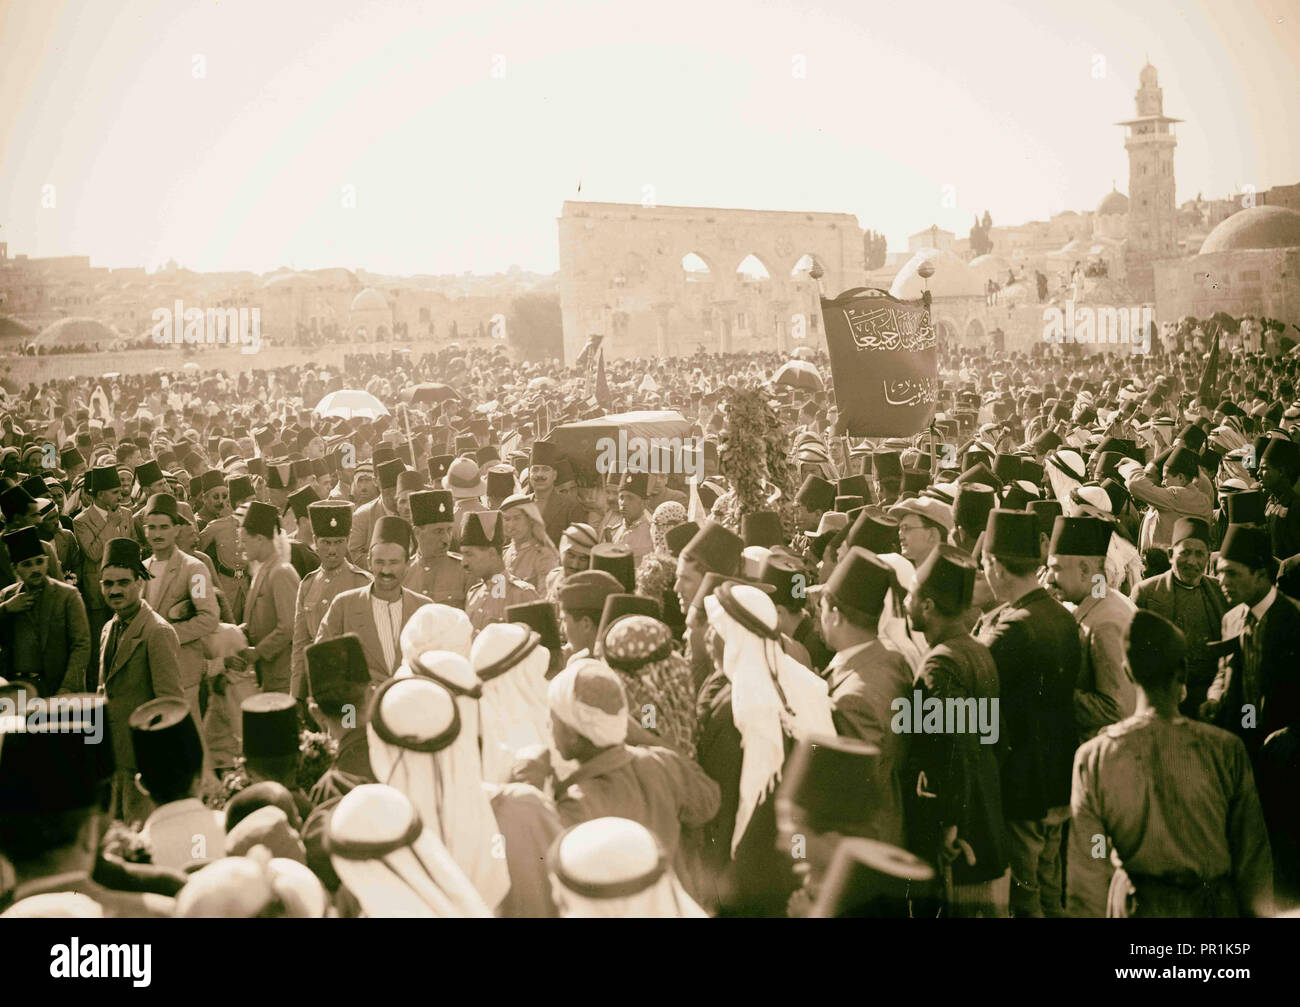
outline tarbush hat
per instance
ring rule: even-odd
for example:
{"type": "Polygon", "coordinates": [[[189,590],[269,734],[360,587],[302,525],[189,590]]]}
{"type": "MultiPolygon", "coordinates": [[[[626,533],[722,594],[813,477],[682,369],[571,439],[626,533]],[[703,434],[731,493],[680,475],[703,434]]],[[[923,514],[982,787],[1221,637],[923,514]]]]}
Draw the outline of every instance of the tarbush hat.
{"type": "Polygon", "coordinates": [[[1235,562],[1254,570],[1265,568],[1273,561],[1270,538],[1267,530],[1255,525],[1237,524],[1228,524],[1219,552],[1219,559],[1235,562]]]}
{"type": "Polygon", "coordinates": [[[738,572],[742,553],[745,544],[742,538],[715,521],[706,520],[704,524],[682,550],[680,556],[695,562],[706,571],[734,575],[738,572]]]}
{"type": "Polygon", "coordinates": [[[780,514],[775,511],[761,511],[743,514],[741,518],[741,536],[745,546],[757,546],[770,547],[785,544],[786,540],[780,514]]]}
{"type": "Polygon", "coordinates": [[[590,556],[590,569],[606,571],[618,579],[628,593],[635,592],[635,583],[636,567],[634,555],[627,545],[613,543],[601,543],[592,548],[590,556]]]}
{"type": "Polygon", "coordinates": [[[1022,559],[1041,559],[1037,526],[1035,516],[1027,512],[996,508],[989,515],[985,533],[986,537],[984,548],[989,554],[999,558],[1022,559]]]}
{"type": "Polygon", "coordinates": [[[247,511],[244,516],[242,527],[246,532],[272,538],[279,529],[279,516],[275,507],[270,504],[254,500],[249,502],[247,511]]]}
{"type": "Polygon", "coordinates": [[[978,569],[975,559],[958,548],[945,544],[937,546],[916,569],[914,589],[942,599],[952,610],[964,610],[972,604],[974,588],[977,577],[978,569]]]}
{"type": "Polygon", "coordinates": [[[1101,557],[1107,554],[1113,529],[1112,524],[1100,518],[1062,515],[1055,519],[1049,546],[1049,555],[1066,556],[1101,557]]]}
{"type": "Polygon", "coordinates": [[[836,486],[824,478],[815,474],[810,474],[804,481],[796,496],[795,501],[809,511],[819,512],[829,510],[833,505],[836,494],[836,486]]]}
{"type": "Polygon", "coordinates": [[[308,515],[312,524],[313,534],[316,538],[337,539],[346,539],[352,529],[352,506],[342,501],[324,500],[311,503],[308,507],[308,515]]]}
{"type": "Polygon", "coordinates": [[[1177,520],[1173,527],[1171,537],[1171,546],[1177,546],[1180,542],[1190,539],[1200,540],[1208,548],[1211,541],[1210,525],[1202,519],[1193,517],[1182,517],[1177,520]]]}

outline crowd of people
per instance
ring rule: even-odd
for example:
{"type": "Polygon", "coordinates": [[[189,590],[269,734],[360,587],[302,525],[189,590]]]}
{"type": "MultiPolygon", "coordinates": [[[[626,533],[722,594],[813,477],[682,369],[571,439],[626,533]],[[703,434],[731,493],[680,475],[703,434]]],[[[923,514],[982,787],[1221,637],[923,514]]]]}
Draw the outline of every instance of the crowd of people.
{"type": "Polygon", "coordinates": [[[1248,354],[1034,354],[944,348],[934,425],[908,439],[846,437],[830,390],[776,384],[777,352],[600,362],[606,370],[512,361],[504,349],[446,348],[430,354],[356,354],[336,373],[316,367],[49,380],[10,397],[0,427],[0,908],[5,916],[972,916],[1270,916],[1300,905],[1300,454],[1296,356],[1248,354]],[[674,411],[689,434],[676,471],[611,471],[555,434],[565,424],[641,410],[674,411]],[[365,389],[388,407],[379,416],[321,416],[313,406],[341,388],[365,389]]]}

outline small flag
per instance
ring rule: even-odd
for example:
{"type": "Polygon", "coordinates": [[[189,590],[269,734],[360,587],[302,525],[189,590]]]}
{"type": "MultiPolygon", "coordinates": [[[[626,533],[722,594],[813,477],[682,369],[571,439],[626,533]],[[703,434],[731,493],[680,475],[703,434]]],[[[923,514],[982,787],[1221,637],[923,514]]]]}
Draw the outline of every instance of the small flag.
{"type": "Polygon", "coordinates": [[[1215,403],[1218,378],[1218,367],[1220,347],[1220,329],[1216,327],[1213,346],[1203,371],[1197,395],[1202,405],[1213,409],[1215,403]]]}
{"type": "Polygon", "coordinates": [[[604,364],[603,349],[598,351],[597,375],[594,396],[601,407],[607,409],[612,405],[612,397],[607,383],[604,364]]]}
{"type": "Polygon", "coordinates": [[[602,340],[603,336],[599,334],[594,334],[589,337],[587,341],[575,362],[575,367],[582,369],[586,369],[593,362],[596,351],[599,347],[602,340]]]}
{"type": "Polygon", "coordinates": [[[695,522],[701,528],[708,519],[708,514],[704,507],[698,492],[698,480],[690,479],[689,484],[688,519],[695,522]]]}

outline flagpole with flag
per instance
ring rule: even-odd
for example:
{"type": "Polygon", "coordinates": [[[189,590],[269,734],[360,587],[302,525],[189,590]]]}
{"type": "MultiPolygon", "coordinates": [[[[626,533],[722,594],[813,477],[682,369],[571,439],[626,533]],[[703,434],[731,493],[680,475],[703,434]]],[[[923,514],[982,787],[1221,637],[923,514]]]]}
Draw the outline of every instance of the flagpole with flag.
{"type": "Polygon", "coordinates": [[[598,350],[596,382],[594,396],[601,407],[608,410],[611,406],[612,399],[607,382],[604,363],[603,347],[598,350]]]}
{"type": "Polygon", "coordinates": [[[1216,393],[1218,381],[1218,368],[1220,348],[1220,327],[1216,321],[1216,328],[1214,334],[1214,342],[1202,373],[1197,395],[1203,409],[1208,408],[1213,410],[1216,399],[1216,393]]]}

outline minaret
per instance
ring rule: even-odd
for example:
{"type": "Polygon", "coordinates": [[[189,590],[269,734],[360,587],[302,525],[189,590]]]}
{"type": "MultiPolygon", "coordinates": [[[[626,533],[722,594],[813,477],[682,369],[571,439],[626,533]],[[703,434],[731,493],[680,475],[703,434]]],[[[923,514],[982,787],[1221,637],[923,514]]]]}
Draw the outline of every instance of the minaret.
{"type": "Polygon", "coordinates": [[[1162,89],[1158,86],[1156,69],[1148,63],[1140,72],[1140,86],[1135,95],[1137,118],[1116,124],[1126,127],[1125,145],[1130,161],[1129,202],[1125,256],[1128,286],[1143,300],[1154,299],[1153,260],[1177,255],[1175,187],[1173,155],[1177,141],[1170,125],[1182,121],[1163,115],[1162,89]]]}

